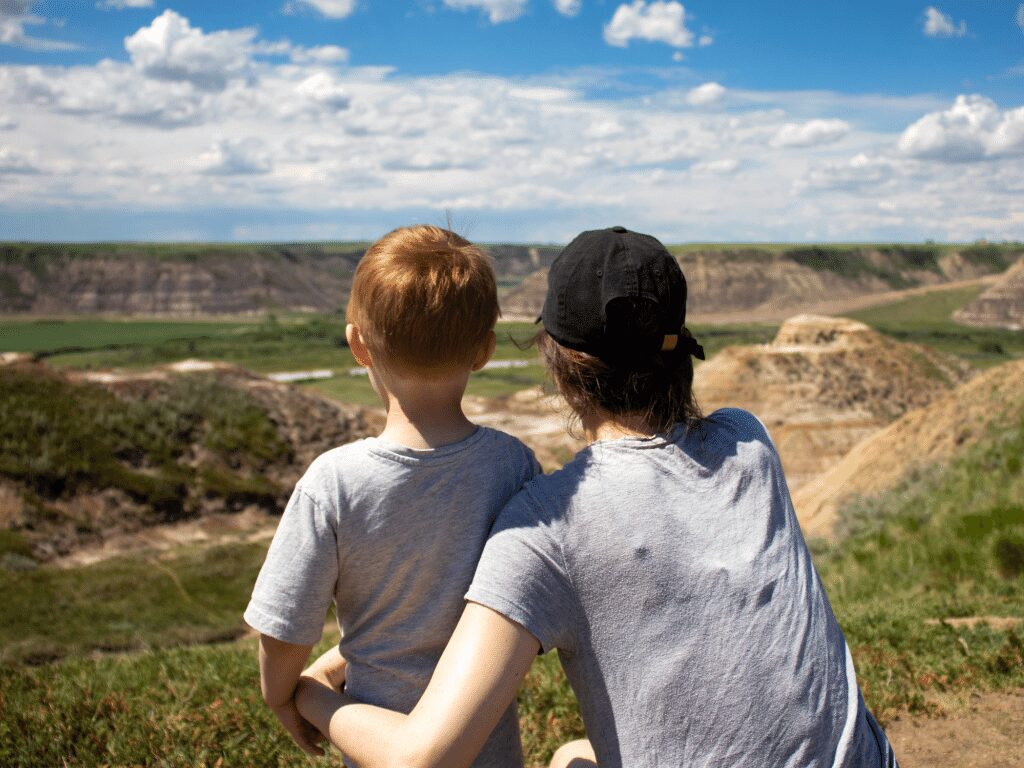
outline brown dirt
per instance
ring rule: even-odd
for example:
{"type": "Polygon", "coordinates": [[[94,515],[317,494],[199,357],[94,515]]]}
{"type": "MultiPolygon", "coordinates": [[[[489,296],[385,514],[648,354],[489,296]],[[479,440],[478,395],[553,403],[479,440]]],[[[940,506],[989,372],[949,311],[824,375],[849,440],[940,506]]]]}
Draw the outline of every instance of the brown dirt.
{"type": "Polygon", "coordinates": [[[586,445],[586,441],[567,433],[568,413],[566,406],[560,399],[545,394],[539,386],[500,398],[484,398],[468,396],[463,400],[463,407],[468,417],[474,422],[505,431],[518,437],[533,450],[545,471],[551,471],[562,466],[578,451],[586,445]]]}
{"type": "Polygon", "coordinates": [[[1001,277],[986,291],[971,303],[954,313],[953,318],[956,322],[972,326],[997,327],[1012,330],[1024,330],[1024,257],[1001,277]]]}
{"type": "Polygon", "coordinates": [[[948,460],[961,450],[977,442],[994,423],[1001,423],[1024,410],[1024,361],[1015,361],[994,368],[938,398],[930,406],[911,411],[893,423],[857,444],[841,461],[794,493],[794,503],[805,535],[829,538],[835,535],[838,508],[856,496],[873,496],[892,488],[914,465],[928,465],[948,460]]]}
{"type": "Polygon", "coordinates": [[[1024,768],[1024,692],[971,694],[968,704],[960,711],[943,718],[902,718],[890,723],[885,729],[902,768],[1024,768]]]}
{"type": "Polygon", "coordinates": [[[911,409],[928,404],[968,377],[970,371],[964,363],[920,346],[894,342],[861,323],[847,319],[802,315],[786,320],[771,344],[729,347],[696,369],[694,390],[706,413],[723,406],[738,406],[754,412],[766,424],[778,448],[791,489],[798,489],[835,464],[856,444],[911,409]]]}

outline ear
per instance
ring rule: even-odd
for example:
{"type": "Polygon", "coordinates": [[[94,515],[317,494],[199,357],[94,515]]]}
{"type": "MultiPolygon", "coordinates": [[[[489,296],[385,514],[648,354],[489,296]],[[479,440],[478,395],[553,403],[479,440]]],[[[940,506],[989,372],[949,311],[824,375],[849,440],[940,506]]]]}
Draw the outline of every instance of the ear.
{"type": "Polygon", "coordinates": [[[363,340],[359,330],[354,324],[347,324],[345,331],[346,339],[354,357],[361,366],[368,368],[372,368],[372,359],[368,348],[363,340]]]}
{"type": "Polygon", "coordinates": [[[471,370],[475,372],[481,370],[492,357],[496,348],[496,335],[494,331],[490,331],[487,340],[481,347],[478,353],[471,370]]]}

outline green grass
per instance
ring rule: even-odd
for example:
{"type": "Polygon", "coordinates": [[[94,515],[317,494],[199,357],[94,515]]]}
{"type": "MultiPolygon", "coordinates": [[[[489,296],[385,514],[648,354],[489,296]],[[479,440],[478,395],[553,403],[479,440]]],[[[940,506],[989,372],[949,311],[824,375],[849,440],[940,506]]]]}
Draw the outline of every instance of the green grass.
{"type": "Polygon", "coordinates": [[[981,285],[954,289],[939,289],[888,304],[849,313],[849,317],[859,320],[888,335],[901,341],[923,344],[940,351],[959,356],[975,366],[984,368],[1024,356],[1024,334],[1014,331],[970,327],[954,323],[951,314],[974,299],[985,289],[981,285]]]}
{"type": "Polygon", "coordinates": [[[176,554],[160,556],[118,557],[93,565],[67,569],[43,568],[13,572],[0,568],[0,591],[5,596],[0,618],[0,666],[26,662],[33,664],[98,651],[155,649],[186,643],[202,643],[238,637],[243,631],[241,615],[266,552],[266,543],[226,545],[201,549],[183,549],[176,554]]]}
{"type": "Polygon", "coordinates": [[[841,515],[847,536],[834,546],[819,545],[816,560],[833,605],[852,648],[867,698],[884,719],[901,710],[932,711],[944,695],[982,689],[1010,689],[1024,686],[1024,630],[1000,631],[981,626],[971,629],[927,625],[928,620],[975,616],[1024,617],[1024,407],[1014,408],[1015,415],[984,441],[943,466],[924,467],[912,473],[895,489],[879,498],[855,501],[841,515]]]}
{"type": "MultiPolygon", "coordinates": [[[[225,765],[296,766],[309,764],[277,727],[259,700],[253,642],[174,649],[175,644],[235,637],[241,630],[240,616],[265,546],[236,544],[202,552],[185,550],[162,560],[124,558],[81,569],[1,574],[0,587],[6,597],[0,634],[7,664],[0,666],[0,765],[103,765],[114,764],[211,765],[222,758],[225,765]],[[82,657],[91,650],[151,648],[147,653],[97,658],[82,657]],[[10,662],[36,660],[73,654],[60,662],[31,667],[10,662]]],[[[1024,644],[1021,632],[927,624],[928,620],[973,615],[1024,616],[1024,415],[1018,407],[1014,419],[944,467],[925,467],[880,498],[859,501],[842,512],[847,538],[840,544],[815,546],[815,560],[852,651],[867,702],[884,723],[900,712],[932,713],[944,703],[978,690],[1012,690],[1024,686],[1024,644]]],[[[520,695],[521,723],[529,764],[543,765],[558,744],[582,733],[578,708],[553,655],[538,658],[520,695]]]]}
{"type": "Polygon", "coordinates": [[[209,337],[232,336],[258,327],[261,321],[114,320],[92,319],[23,319],[7,318],[0,321],[0,351],[52,353],[61,350],[95,350],[150,346],[179,340],[184,342],[209,337]]]}
{"type": "MultiPolygon", "coordinates": [[[[151,765],[190,767],[199,766],[264,766],[278,768],[338,764],[337,755],[317,760],[308,758],[295,747],[260,698],[255,640],[216,646],[168,649],[133,656],[70,660],[58,665],[24,668],[0,667],[0,766],[66,766],[151,765]]],[[[537,660],[519,697],[522,732],[528,765],[545,764],[558,744],[582,734],[582,726],[555,655],[549,654],[537,660]]],[[[325,648],[337,635],[331,635],[315,652],[325,648]]]]}

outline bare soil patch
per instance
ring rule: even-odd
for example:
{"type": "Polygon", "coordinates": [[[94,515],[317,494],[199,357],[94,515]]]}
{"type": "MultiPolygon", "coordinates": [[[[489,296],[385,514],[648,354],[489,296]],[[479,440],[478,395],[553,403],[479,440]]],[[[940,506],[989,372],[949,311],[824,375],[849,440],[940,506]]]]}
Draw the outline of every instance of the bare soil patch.
{"type": "Polygon", "coordinates": [[[886,731],[902,768],[1021,768],[1024,764],[1024,692],[1007,693],[973,693],[963,710],[942,718],[902,718],[888,724],[886,731]]]}

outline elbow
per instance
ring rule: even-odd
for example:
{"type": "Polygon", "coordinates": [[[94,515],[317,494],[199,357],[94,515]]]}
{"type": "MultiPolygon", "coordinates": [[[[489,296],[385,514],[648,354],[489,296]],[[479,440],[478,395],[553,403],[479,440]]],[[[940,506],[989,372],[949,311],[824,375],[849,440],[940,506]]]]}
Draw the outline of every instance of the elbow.
{"type": "Polygon", "coordinates": [[[406,744],[390,756],[386,768],[441,768],[442,762],[436,759],[426,750],[415,744],[406,744]]]}

